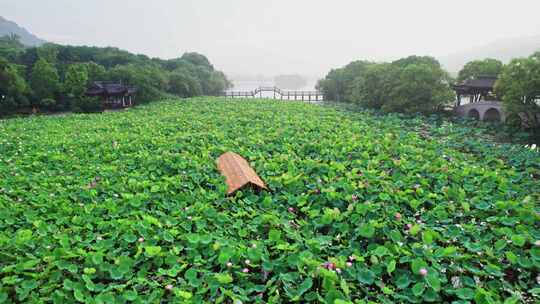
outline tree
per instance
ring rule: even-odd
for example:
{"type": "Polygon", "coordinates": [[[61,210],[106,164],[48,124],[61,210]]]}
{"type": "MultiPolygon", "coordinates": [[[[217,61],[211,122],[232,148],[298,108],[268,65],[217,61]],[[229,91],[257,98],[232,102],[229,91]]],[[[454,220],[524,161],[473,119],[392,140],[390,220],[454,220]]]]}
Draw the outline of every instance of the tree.
{"type": "Polygon", "coordinates": [[[84,99],[86,97],[85,94],[87,88],[88,80],[88,75],[87,66],[84,64],[74,64],[69,66],[65,76],[63,87],[63,91],[67,99],[67,107],[70,108],[73,103],[78,100],[84,99]]]}
{"type": "Polygon", "coordinates": [[[27,85],[24,79],[20,74],[16,66],[10,63],[6,60],[0,57],[0,114],[5,114],[28,105],[28,101],[26,95],[28,90],[27,85]]]}
{"type": "Polygon", "coordinates": [[[449,75],[437,65],[421,63],[419,64],[411,64],[406,66],[397,73],[397,78],[395,87],[390,90],[390,101],[381,106],[383,110],[389,112],[420,113],[431,113],[440,110],[442,106],[448,103],[454,99],[454,95],[449,85],[449,75]]]}
{"type": "Polygon", "coordinates": [[[401,68],[405,68],[410,65],[425,65],[430,66],[434,68],[440,68],[441,66],[439,62],[434,58],[430,56],[418,56],[414,55],[399,59],[391,63],[397,67],[401,68]]]}
{"type": "Polygon", "coordinates": [[[232,86],[232,84],[227,78],[224,73],[216,71],[213,71],[208,81],[208,85],[207,86],[208,90],[207,94],[212,96],[216,96],[221,95],[224,91],[232,86]]]}
{"type": "Polygon", "coordinates": [[[397,78],[396,74],[400,71],[397,67],[388,63],[382,63],[380,64],[373,64],[366,69],[362,76],[355,79],[353,86],[353,94],[354,98],[359,103],[369,108],[380,109],[391,101],[391,92],[396,85],[397,78]]]}
{"type": "Polygon", "coordinates": [[[95,81],[101,81],[107,78],[107,72],[104,66],[98,64],[94,62],[87,62],[86,64],[85,62],[87,72],[88,74],[88,82],[91,83],[95,81]]]}
{"type": "Polygon", "coordinates": [[[321,91],[324,95],[326,100],[337,101],[342,101],[344,93],[343,76],[342,78],[343,70],[341,69],[332,69],[326,76],[324,79],[319,80],[316,86],[317,90],[321,91]]]}
{"type": "Polygon", "coordinates": [[[332,70],[329,73],[324,79],[319,81],[316,88],[324,93],[326,100],[353,102],[354,100],[353,88],[355,79],[360,77],[372,63],[367,61],[354,61],[341,68],[332,70]]]}
{"type": "Polygon", "coordinates": [[[59,51],[60,46],[57,45],[52,43],[47,43],[42,46],[36,49],[39,57],[54,65],[55,64],[57,63],[59,51]]]}
{"type": "Polygon", "coordinates": [[[503,63],[496,59],[487,58],[483,60],[477,60],[467,63],[459,73],[457,81],[460,83],[464,82],[464,81],[476,78],[480,76],[490,76],[497,77],[501,72],[503,67],[503,63]]]}
{"type": "MultiPolygon", "coordinates": [[[[29,87],[23,96],[29,96],[33,106],[49,107],[49,111],[67,109],[78,97],[82,96],[83,89],[93,82],[102,80],[121,81],[129,85],[137,87],[137,101],[144,102],[162,98],[167,91],[181,96],[212,95],[218,94],[232,85],[222,72],[216,71],[208,59],[204,55],[196,53],[186,53],[181,57],[168,60],[133,54],[113,47],[104,48],[83,46],[68,46],[53,44],[46,44],[40,47],[24,48],[16,36],[0,37],[0,54],[8,54],[6,59],[17,71],[18,76],[27,80],[29,87]],[[62,85],[60,79],[66,80],[62,85]],[[82,86],[85,78],[87,83],[82,86]],[[83,70],[83,66],[86,71],[86,76],[83,70]]],[[[17,98],[16,103],[20,103],[21,98],[17,98]]],[[[6,105],[7,96],[2,102],[6,105]]],[[[10,76],[13,69],[10,66],[10,76]]]]}
{"type": "Polygon", "coordinates": [[[438,61],[431,57],[423,56],[412,56],[389,63],[382,63],[376,64],[372,63],[356,64],[354,69],[344,69],[338,77],[347,82],[351,75],[357,75],[352,84],[352,97],[348,98],[364,106],[389,112],[418,113],[431,113],[437,111],[444,105],[452,100],[454,96],[449,84],[450,80],[448,73],[444,71],[438,61]]]}
{"type": "Polygon", "coordinates": [[[514,59],[503,68],[495,87],[496,93],[501,96],[509,122],[519,124],[520,127],[524,127],[530,131],[536,138],[540,137],[540,53],[536,53],[527,58],[514,59]]]}
{"type": "Polygon", "coordinates": [[[0,56],[7,59],[12,62],[14,62],[18,55],[24,52],[25,47],[20,41],[20,36],[13,34],[1,37],[0,38],[0,56]]]}
{"type": "Polygon", "coordinates": [[[188,62],[196,66],[201,66],[206,68],[211,71],[215,70],[214,69],[207,57],[201,54],[194,52],[189,52],[182,55],[181,59],[188,62]]]}
{"type": "Polygon", "coordinates": [[[190,97],[197,96],[202,94],[202,87],[197,78],[190,75],[189,72],[179,69],[170,74],[169,79],[169,88],[168,92],[184,98],[190,97]]]}
{"type": "Polygon", "coordinates": [[[137,87],[137,100],[141,102],[148,102],[161,98],[166,90],[168,85],[168,75],[159,67],[155,65],[140,65],[131,64],[127,65],[117,66],[110,70],[108,74],[109,81],[121,81],[126,84],[137,87]]]}
{"type": "Polygon", "coordinates": [[[40,58],[34,66],[32,70],[30,83],[33,93],[34,106],[44,106],[46,107],[51,106],[50,100],[56,100],[60,87],[59,77],[56,68],[44,59],[40,58]]]}

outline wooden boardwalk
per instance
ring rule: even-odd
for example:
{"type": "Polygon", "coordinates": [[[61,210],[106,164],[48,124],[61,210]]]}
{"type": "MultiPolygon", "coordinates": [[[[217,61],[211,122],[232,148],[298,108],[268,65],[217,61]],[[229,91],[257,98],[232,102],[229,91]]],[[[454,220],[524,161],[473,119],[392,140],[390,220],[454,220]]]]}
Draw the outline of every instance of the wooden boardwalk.
{"type": "Polygon", "coordinates": [[[284,100],[314,101],[324,101],[324,96],[322,92],[318,91],[294,91],[282,90],[276,87],[260,87],[252,91],[228,91],[224,92],[223,96],[231,98],[264,98],[263,93],[269,93],[272,95],[266,98],[270,98],[284,100]]]}

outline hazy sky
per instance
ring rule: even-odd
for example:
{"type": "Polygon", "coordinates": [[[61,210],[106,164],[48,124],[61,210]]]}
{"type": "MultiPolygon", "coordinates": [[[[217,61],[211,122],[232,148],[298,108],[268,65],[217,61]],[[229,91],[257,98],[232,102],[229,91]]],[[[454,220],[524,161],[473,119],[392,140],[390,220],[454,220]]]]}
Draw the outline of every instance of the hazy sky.
{"type": "Polygon", "coordinates": [[[207,55],[216,67],[231,75],[240,74],[261,74],[296,73],[321,75],[331,68],[345,64],[354,59],[386,60],[411,54],[424,54],[439,57],[504,38],[536,35],[540,34],[540,0],[324,0],[85,0],[0,0],[0,14],[47,40],[65,44],[115,46],[134,52],[165,58],[177,57],[186,51],[196,51],[207,55]]]}

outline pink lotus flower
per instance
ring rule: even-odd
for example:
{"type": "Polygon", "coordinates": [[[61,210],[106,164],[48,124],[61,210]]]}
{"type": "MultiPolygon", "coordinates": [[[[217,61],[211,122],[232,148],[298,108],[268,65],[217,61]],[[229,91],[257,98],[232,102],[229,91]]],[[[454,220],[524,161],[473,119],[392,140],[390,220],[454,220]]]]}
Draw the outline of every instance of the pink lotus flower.
{"type": "Polygon", "coordinates": [[[408,229],[410,229],[414,226],[413,225],[409,223],[409,224],[406,225],[407,230],[408,229]]]}
{"type": "Polygon", "coordinates": [[[170,291],[171,290],[175,287],[174,286],[170,284],[166,285],[165,289],[170,291]]]}
{"type": "Polygon", "coordinates": [[[351,198],[352,198],[352,201],[357,201],[358,200],[358,196],[354,194],[353,194],[351,198]]]}
{"type": "Polygon", "coordinates": [[[342,270],[339,268],[337,268],[335,269],[336,273],[341,274],[342,270]]]}
{"type": "Polygon", "coordinates": [[[329,262],[325,262],[323,265],[323,267],[329,270],[332,270],[336,269],[336,265],[333,263],[329,262]]]}
{"type": "Polygon", "coordinates": [[[419,274],[424,277],[427,276],[428,272],[429,271],[425,268],[421,268],[419,271],[419,274]]]}
{"type": "Polygon", "coordinates": [[[351,261],[351,262],[356,260],[356,257],[352,255],[348,257],[349,261],[351,261]]]}
{"type": "Polygon", "coordinates": [[[395,215],[395,219],[398,221],[400,221],[402,217],[403,216],[399,213],[396,213],[395,215]]]}
{"type": "Polygon", "coordinates": [[[295,212],[295,208],[291,207],[289,207],[288,210],[288,212],[293,213],[295,212]]]}
{"type": "Polygon", "coordinates": [[[346,266],[348,267],[352,267],[353,265],[353,263],[351,262],[346,262],[346,266]]]}
{"type": "Polygon", "coordinates": [[[245,268],[241,271],[244,273],[248,273],[251,271],[247,268],[245,268]]]}

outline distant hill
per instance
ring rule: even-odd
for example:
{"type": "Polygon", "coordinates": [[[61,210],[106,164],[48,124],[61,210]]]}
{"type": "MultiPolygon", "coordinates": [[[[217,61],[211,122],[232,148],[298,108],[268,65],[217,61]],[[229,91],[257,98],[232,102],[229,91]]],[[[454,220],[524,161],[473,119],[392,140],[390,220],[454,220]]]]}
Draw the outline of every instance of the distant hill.
{"type": "Polygon", "coordinates": [[[447,70],[453,74],[457,74],[466,63],[473,60],[478,59],[493,58],[498,59],[506,63],[510,61],[512,58],[529,56],[535,52],[540,50],[540,35],[537,36],[521,37],[512,38],[500,40],[485,45],[472,48],[465,51],[453,54],[440,58],[440,61],[447,70]]]}
{"type": "Polygon", "coordinates": [[[38,46],[47,42],[43,40],[34,35],[24,28],[19,26],[19,25],[0,16],[0,37],[12,34],[18,35],[20,38],[22,43],[27,46],[38,46]]]}

